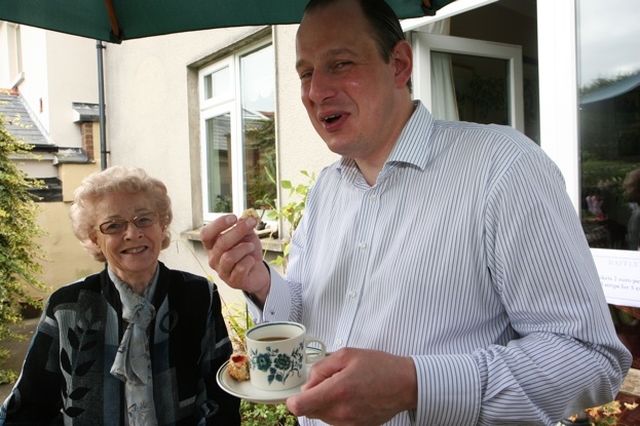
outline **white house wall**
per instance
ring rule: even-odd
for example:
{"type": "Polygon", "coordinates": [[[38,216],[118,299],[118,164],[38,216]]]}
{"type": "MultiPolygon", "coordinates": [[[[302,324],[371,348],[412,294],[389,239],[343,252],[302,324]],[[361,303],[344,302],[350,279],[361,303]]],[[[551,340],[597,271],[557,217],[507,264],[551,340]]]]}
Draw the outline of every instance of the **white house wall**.
{"type": "Polygon", "coordinates": [[[49,61],[47,73],[48,83],[48,91],[45,95],[47,108],[45,112],[50,117],[49,132],[57,145],[61,147],[81,148],[82,142],[80,126],[73,121],[74,113],[72,102],[91,103],[98,104],[99,98],[97,72],[97,55],[96,42],[92,40],[49,31],[47,38],[46,53],[47,57],[56,59],[49,61]]]}
{"type": "MultiPolygon", "coordinates": [[[[279,171],[281,179],[290,180],[296,183],[306,183],[306,178],[298,172],[302,170],[318,173],[325,166],[336,160],[338,156],[330,151],[314,129],[301,102],[301,94],[300,81],[295,68],[295,35],[298,25],[278,26],[275,32],[276,45],[277,99],[278,126],[277,131],[277,138],[279,157],[279,171]]],[[[284,205],[289,201],[288,193],[282,194],[284,205]]]]}
{"type": "MultiPolygon", "coordinates": [[[[81,147],[80,127],[73,120],[72,102],[98,103],[97,60],[95,41],[87,39],[25,26],[21,26],[22,61],[24,76],[24,80],[19,86],[19,90],[33,111],[54,144],[63,147],[81,147]]],[[[9,88],[10,81],[2,81],[2,88],[9,88]]]]}

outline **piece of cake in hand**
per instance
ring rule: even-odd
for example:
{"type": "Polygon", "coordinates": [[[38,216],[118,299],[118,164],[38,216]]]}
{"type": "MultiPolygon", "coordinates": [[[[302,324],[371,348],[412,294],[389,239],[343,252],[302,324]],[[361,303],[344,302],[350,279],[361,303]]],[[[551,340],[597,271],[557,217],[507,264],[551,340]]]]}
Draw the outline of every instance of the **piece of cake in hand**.
{"type": "Polygon", "coordinates": [[[229,361],[228,368],[229,374],[235,379],[241,381],[246,381],[250,379],[249,364],[249,360],[248,356],[244,353],[240,352],[234,352],[231,356],[229,361]]]}
{"type": "Polygon", "coordinates": [[[246,209],[242,214],[240,219],[245,220],[251,217],[255,218],[257,222],[260,222],[260,217],[256,211],[256,210],[252,208],[248,208],[250,209],[246,209]]]}

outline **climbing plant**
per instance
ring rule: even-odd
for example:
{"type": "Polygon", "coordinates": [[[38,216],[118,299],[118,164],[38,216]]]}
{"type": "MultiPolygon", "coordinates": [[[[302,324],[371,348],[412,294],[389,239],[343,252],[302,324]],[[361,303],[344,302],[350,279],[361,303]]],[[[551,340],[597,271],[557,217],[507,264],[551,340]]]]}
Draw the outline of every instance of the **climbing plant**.
{"type": "MultiPolygon", "coordinates": [[[[38,260],[45,259],[42,247],[35,241],[39,237],[45,235],[45,231],[36,222],[38,211],[36,200],[29,190],[41,187],[43,182],[30,179],[18,166],[17,161],[34,155],[30,152],[31,146],[16,139],[6,128],[4,115],[0,114],[0,341],[10,339],[24,339],[25,337],[12,329],[10,325],[17,324],[22,318],[22,308],[29,305],[40,309],[42,302],[31,295],[28,290],[30,286],[39,290],[46,290],[45,285],[37,276],[43,270],[38,260]]],[[[11,383],[16,377],[16,372],[0,369],[0,383],[11,383]]],[[[0,353],[0,365],[11,354],[3,349],[0,353]]]]}

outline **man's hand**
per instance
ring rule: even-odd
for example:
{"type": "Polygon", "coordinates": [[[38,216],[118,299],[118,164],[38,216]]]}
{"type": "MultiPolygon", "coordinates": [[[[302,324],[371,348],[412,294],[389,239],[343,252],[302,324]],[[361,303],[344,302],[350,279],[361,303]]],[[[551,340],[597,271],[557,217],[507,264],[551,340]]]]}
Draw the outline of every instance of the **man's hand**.
{"type": "Polygon", "coordinates": [[[203,245],[207,253],[209,266],[216,271],[219,277],[232,288],[243,290],[249,293],[254,297],[257,304],[261,307],[266,299],[270,285],[269,271],[262,261],[262,248],[258,235],[253,231],[258,222],[254,217],[250,217],[245,220],[237,220],[236,215],[229,215],[218,218],[202,229],[200,233],[203,245]]]}
{"type": "Polygon", "coordinates": [[[313,365],[308,380],[301,393],[287,399],[287,407],[294,415],[319,419],[332,425],[343,426],[369,426],[383,424],[400,412],[417,408],[417,382],[415,366],[412,358],[396,356],[380,351],[346,348],[338,351],[313,365]]]}

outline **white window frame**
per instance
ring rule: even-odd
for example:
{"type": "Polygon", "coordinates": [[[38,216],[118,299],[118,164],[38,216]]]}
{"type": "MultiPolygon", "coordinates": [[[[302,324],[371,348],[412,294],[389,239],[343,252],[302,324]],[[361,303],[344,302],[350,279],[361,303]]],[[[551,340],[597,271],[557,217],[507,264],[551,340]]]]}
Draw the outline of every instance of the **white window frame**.
{"type": "Polygon", "coordinates": [[[203,221],[207,223],[227,213],[208,212],[209,201],[207,175],[207,157],[206,120],[228,112],[230,113],[230,128],[232,139],[230,156],[232,201],[234,214],[239,215],[245,210],[245,193],[243,172],[244,168],[243,146],[239,143],[233,143],[242,140],[242,117],[241,88],[240,83],[241,79],[239,63],[242,56],[272,44],[271,38],[253,44],[242,49],[201,69],[198,75],[198,85],[200,105],[200,135],[202,190],[202,205],[203,221]],[[227,66],[229,67],[232,90],[229,96],[217,98],[205,99],[204,86],[204,77],[227,66]]]}
{"type": "Polygon", "coordinates": [[[237,94],[230,91],[229,96],[216,98],[215,96],[209,99],[205,98],[204,84],[203,80],[205,76],[210,75],[218,71],[228,67],[232,79],[236,78],[236,67],[237,61],[234,61],[234,56],[229,56],[210,65],[201,69],[199,72],[199,83],[200,105],[200,110],[202,111],[215,106],[233,101],[237,94]]]}
{"type": "MultiPolygon", "coordinates": [[[[537,0],[540,94],[541,146],[558,165],[565,178],[567,190],[577,212],[580,213],[580,157],[578,107],[579,103],[578,89],[577,28],[576,0],[557,1],[551,0],[537,0]]],[[[592,248],[591,251],[597,266],[608,303],[626,306],[640,307],[640,285],[636,283],[640,274],[640,251],[634,251],[592,248]],[[617,283],[630,281],[634,284],[625,288],[617,283]]]]}
{"type": "Polygon", "coordinates": [[[522,50],[520,46],[510,45],[457,37],[427,33],[416,30],[411,33],[411,37],[414,54],[413,88],[415,97],[421,99],[428,109],[432,111],[431,82],[431,62],[432,52],[439,52],[489,58],[507,60],[509,73],[509,89],[508,98],[509,114],[509,125],[524,133],[523,73],[522,66],[522,50]]]}
{"type": "Polygon", "coordinates": [[[552,0],[537,0],[538,46],[540,113],[540,143],[542,148],[555,162],[560,168],[564,176],[568,193],[577,212],[580,213],[580,189],[578,107],[577,40],[576,33],[576,9],[575,0],[568,0],[560,2],[552,0]]]}
{"type": "Polygon", "coordinates": [[[24,79],[24,73],[22,61],[22,51],[21,28],[19,24],[8,22],[2,22],[0,25],[0,45],[5,48],[0,50],[0,63],[4,63],[0,72],[0,79],[5,79],[6,88],[13,88],[18,86],[24,79]]]}

